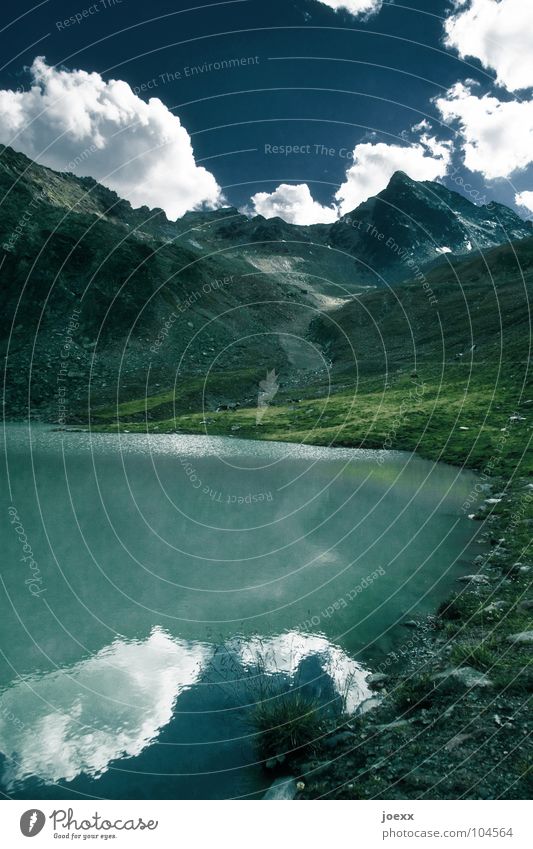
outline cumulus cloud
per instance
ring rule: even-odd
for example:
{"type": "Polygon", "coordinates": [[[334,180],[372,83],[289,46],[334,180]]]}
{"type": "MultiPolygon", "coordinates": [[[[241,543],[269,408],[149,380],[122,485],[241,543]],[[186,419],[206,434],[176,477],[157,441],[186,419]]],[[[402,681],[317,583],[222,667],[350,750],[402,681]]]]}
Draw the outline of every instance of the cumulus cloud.
{"type": "Polygon", "coordinates": [[[456,49],[462,58],[473,57],[479,59],[483,66],[496,72],[498,83],[513,91],[533,86],[533,52],[531,48],[531,34],[533,30],[533,3],[529,0],[473,0],[467,3],[462,0],[456,4],[460,9],[445,21],[446,45],[456,49]]]}
{"type": "Polygon", "coordinates": [[[383,0],[319,0],[317,1],[337,11],[342,10],[346,11],[355,16],[365,16],[367,17],[380,11],[383,4],[383,0]]]}
{"type": "Polygon", "coordinates": [[[323,206],[314,200],[307,184],[292,185],[286,184],[281,184],[271,193],[260,192],[254,195],[251,199],[254,212],[268,218],[279,216],[284,220],[292,224],[307,225],[317,223],[331,223],[337,219],[338,213],[337,208],[323,206]]]}
{"type": "Polygon", "coordinates": [[[423,133],[428,131],[431,129],[431,125],[428,120],[423,119],[411,127],[411,131],[415,133],[423,133]]]}
{"type": "Polygon", "coordinates": [[[533,160],[533,101],[514,101],[504,102],[491,95],[479,96],[473,93],[471,87],[458,83],[448,91],[446,97],[436,99],[436,104],[445,121],[457,122],[461,133],[465,165],[469,170],[481,173],[488,179],[509,177],[512,173],[526,168],[533,160]]]}
{"type": "Polygon", "coordinates": [[[519,206],[527,209],[528,211],[533,212],[533,191],[524,191],[515,195],[515,203],[519,206]]]}
{"type": "Polygon", "coordinates": [[[7,760],[2,781],[11,789],[31,776],[47,782],[72,781],[82,772],[97,777],[106,772],[112,762],[120,758],[137,756],[156,739],[160,730],[171,721],[176,700],[182,692],[195,683],[211,660],[212,650],[200,644],[190,646],[173,639],[158,627],[145,641],[127,643],[121,639],[90,657],[69,667],[31,676],[25,680],[16,681],[2,692],[3,710],[0,714],[0,746],[7,760]],[[18,723],[8,721],[9,713],[18,718],[18,723]]]}
{"type": "Polygon", "coordinates": [[[345,179],[335,195],[335,204],[326,207],[313,200],[308,184],[292,185],[282,184],[272,193],[258,193],[251,198],[253,211],[268,218],[278,216],[290,223],[298,224],[331,223],[354,209],[360,204],[384,189],[396,171],[402,170],[415,180],[434,180],[446,174],[450,163],[452,147],[450,142],[440,140],[426,132],[431,127],[425,120],[411,129],[422,133],[418,141],[407,144],[394,144],[365,142],[356,145],[350,157],[353,163],[346,172],[345,179]]]}
{"type": "Polygon", "coordinates": [[[43,57],[37,57],[31,67],[32,85],[29,91],[0,90],[0,141],[57,170],[71,170],[81,176],[92,176],[137,206],[162,207],[170,219],[175,219],[189,210],[205,206],[213,208],[221,203],[221,191],[212,173],[196,165],[190,138],[180,121],[158,98],[151,98],[148,103],[136,96],[126,82],[119,80],[106,81],[96,72],[60,70],[47,65],[43,57]]]}
{"type": "Polygon", "coordinates": [[[451,157],[451,143],[444,141],[440,141],[424,133],[418,142],[407,145],[380,143],[363,143],[356,145],[352,154],[353,164],[346,172],[346,180],[340,187],[335,196],[340,206],[340,211],[342,215],[351,211],[361,203],[384,189],[395,171],[402,170],[414,180],[433,180],[444,176],[447,172],[451,157]]]}

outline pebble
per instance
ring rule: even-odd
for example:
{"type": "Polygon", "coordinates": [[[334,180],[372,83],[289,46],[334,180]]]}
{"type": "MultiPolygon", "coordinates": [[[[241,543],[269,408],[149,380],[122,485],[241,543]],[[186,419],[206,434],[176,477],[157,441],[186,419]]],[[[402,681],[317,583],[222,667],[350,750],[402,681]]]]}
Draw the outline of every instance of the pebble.
{"type": "Polygon", "coordinates": [[[457,579],[459,582],[468,583],[470,582],[480,584],[488,584],[488,577],[485,575],[468,575],[466,576],[462,576],[457,579]]]}
{"type": "Polygon", "coordinates": [[[405,728],[411,724],[411,721],[407,719],[401,719],[390,723],[376,726],[376,729],[382,731],[395,730],[405,728]]]}

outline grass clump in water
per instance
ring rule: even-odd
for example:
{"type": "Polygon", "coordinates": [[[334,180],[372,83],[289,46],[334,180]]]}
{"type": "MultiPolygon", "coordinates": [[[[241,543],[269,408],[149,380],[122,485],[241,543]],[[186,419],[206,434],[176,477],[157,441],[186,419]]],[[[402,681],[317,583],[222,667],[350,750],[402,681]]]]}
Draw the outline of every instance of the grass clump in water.
{"type": "Polygon", "coordinates": [[[323,731],[323,709],[317,700],[308,697],[297,691],[290,691],[261,701],[256,704],[251,714],[251,723],[257,735],[258,744],[262,757],[266,760],[276,758],[281,762],[287,754],[308,749],[315,749],[323,731]]]}

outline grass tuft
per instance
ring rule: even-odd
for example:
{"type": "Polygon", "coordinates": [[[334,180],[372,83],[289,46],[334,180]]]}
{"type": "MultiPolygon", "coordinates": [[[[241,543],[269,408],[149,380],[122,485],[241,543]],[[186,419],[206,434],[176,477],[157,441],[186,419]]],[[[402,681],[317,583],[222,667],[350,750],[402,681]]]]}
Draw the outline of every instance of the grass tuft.
{"type": "Polygon", "coordinates": [[[314,748],[323,731],[323,712],[318,702],[299,693],[292,691],[258,702],[251,714],[251,724],[257,734],[259,748],[263,759],[279,758],[289,753],[314,748]]]}

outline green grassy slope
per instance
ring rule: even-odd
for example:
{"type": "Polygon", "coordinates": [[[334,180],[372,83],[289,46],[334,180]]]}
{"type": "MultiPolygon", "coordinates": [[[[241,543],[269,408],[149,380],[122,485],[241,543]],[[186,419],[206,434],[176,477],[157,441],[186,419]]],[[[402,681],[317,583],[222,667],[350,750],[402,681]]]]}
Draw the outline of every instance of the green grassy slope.
{"type": "Polygon", "coordinates": [[[176,391],[110,409],[95,412],[93,427],[116,427],[117,418],[125,429],[238,435],[247,438],[413,450],[424,456],[479,468],[495,454],[498,467],[512,466],[522,455],[532,433],[533,393],[529,371],[531,337],[529,299],[533,289],[533,240],[525,240],[511,247],[493,249],[481,259],[458,262],[432,270],[423,282],[409,283],[390,291],[372,292],[359,296],[337,310],[315,320],[311,330],[313,342],[321,346],[331,362],[330,373],[307,384],[282,386],[261,420],[256,422],[256,400],[235,411],[216,413],[209,404],[196,410],[183,410],[182,398],[188,395],[190,381],[186,378],[177,382],[176,391]],[[428,303],[428,288],[437,303],[428,303]]]}

